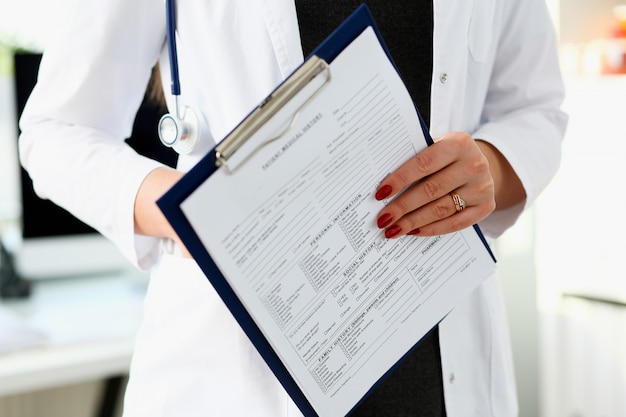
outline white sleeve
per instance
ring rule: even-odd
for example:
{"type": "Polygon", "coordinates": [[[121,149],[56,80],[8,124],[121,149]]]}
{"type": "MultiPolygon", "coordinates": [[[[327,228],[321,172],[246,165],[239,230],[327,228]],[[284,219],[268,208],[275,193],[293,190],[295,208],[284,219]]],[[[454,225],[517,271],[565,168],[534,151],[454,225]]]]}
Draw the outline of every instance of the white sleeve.
{"type": "Polygon", "coordinates": [[[522,211],[533,203],[555,174],[560,162],[561,144],[568,118],[560,109],[564,96],[564,88],[559,68],[556,36],[544,0],[512,0],[507,1],[497,43],[494,65],[485,102],[481,125],[473,136],[491,143],[505,156],[519,177],[526,190],[527,199],[516,207],[495,212],[480,224],[487,235],[497,237],[513,224],[522,211]]]}
{"type": "Polygon", "coordinates": [[[138,188],[149,172],[162,164],[136,154],[123,140],[130,135],[137,109],[141,103],[152,68],[157,61],[164,43],[164,6],[162,0],[92,0],[88,2],[77,1],[59,30],[58,36],[46,45],[36,85],[20,121],[21,134],[19,144],[21,162],[32,178],[35,190],[41,198],[48,198],[67,210],[114,242],[128,259],[143,269],[147,269],[157,256],[158,240],[134,235],[134,203],[138,188]]]}

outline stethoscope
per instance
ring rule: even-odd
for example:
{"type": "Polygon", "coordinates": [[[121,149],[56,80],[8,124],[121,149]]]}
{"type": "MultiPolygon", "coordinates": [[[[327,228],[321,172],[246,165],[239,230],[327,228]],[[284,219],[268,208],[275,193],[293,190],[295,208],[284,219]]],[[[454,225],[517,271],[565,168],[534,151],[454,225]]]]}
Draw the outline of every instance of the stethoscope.
{"type": "Polygon", "coordinates": [[[186,105],[181,109],[179,102],[180,88],[178,61],[176,45],[176,21],[175,0],[166,0],[166,35],[170,64],[171,86],[171,93],[175,100],[175,115],[168,113],[162,116],[158,124],[158,132],[160,140],[166,147],[170,147],[180,154],[187,154],[193,151],[199,140],[199,123],[196,113],[186,105]]]}

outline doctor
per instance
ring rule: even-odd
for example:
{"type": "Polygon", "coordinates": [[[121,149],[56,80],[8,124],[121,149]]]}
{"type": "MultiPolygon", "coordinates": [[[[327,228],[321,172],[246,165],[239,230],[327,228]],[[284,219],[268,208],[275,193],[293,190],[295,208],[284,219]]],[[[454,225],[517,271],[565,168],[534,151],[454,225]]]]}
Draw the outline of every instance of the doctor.
{"type": "MultiPolygon", "coordinates": [[[[56,202],[115,242],[130,261],[143,270],[151,270],[144,317],[136,345],[124,410],[125,417],[185,416],[299,416],[297,410],[184,249],[154,202],[303,60],[304,23],[311,12],[332,14],[332,4],[355,6],[357,2],[325,2],[281,0],[181,0],[177,9],[177,43],[183,105],[195,110],[199,128],[197,145],[179,158],[177,171],[136,154],[122,140],[128,136],[155,62],[169,69],[164,0],[95,0],[77,3],[46,48],[37,84],[21,121],[20,154],[39,194],[56,202]]],[[[423,45],[432,47],[432,65],[428,65],[428,123],[437,143],[384,180],[377,192],[379,198],[393,195],[415,180],[423,180],[378,215],[379,226],[390,239],[406,234],[427,235],[451,232],[478,222],[490,241],[504,232],[545,188],[557,169],[566,117],[560,110],[563,92],[556,55],[555,35],[543,0],[433,0],[423,22],[409,22],[395,4],[381,20],[392,22],[391,33],[397,28],[400,38],[425,22],[430,29],[423,45]]],[[[517,406],[505,315],[496,276],[490,278],[442,322],[438,329],[435,385],[442,387],[445,407],[423,407],[434,412],[390,411],[404,402],[390,397],[392,408],[364,404],[358,415],[417,415],[463,417],[516,416],[517,406]]],[[[371,1],[375,19],[385,13],[385,1],[371,1]]],[[[170,85],[169,71],[162,71],[163,85],[170,85]]],[[[176,101],[168,94],[168,107],[174,113],[176,101]]],[[[415,2],[404,1],[402,7],[415,8],[415,2]]]]}

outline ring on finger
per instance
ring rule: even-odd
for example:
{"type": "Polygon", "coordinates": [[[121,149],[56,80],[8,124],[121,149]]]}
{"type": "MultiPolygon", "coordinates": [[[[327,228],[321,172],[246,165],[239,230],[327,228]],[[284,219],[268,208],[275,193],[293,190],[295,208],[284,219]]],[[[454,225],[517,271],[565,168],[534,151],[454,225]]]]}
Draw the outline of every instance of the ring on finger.
{"type": "Polygon", "coordinates": [[[449,194],[452,198],[455,205],[456,212],[458,212],[463,211],[466,207],[466,202],[462,199],[458,193],[453,192],[449,194]]]}

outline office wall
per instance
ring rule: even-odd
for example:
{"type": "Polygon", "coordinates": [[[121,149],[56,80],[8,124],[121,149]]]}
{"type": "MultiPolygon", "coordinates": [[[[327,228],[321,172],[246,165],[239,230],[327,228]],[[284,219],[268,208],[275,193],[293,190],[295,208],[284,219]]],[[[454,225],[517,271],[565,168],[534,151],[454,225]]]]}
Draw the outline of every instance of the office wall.
{"type": "Polygon", "coordinates": [[[626,328],[626,309],[614,306],[626,301],[626,284],[623,271],[623,237],[626,232],[626,220],[623,215],[626,199],[620,191],[626,172],[623,162],[626,157],[626,126],[623,101],[626,94],[626,74],[600,75],[596,65],[586,65],[587,44],[594,40],[608,37],[615,24],[612,12],[614,6],[626,3],[622,0],[565,0],[560,2],[561,42],[566,73],[566,109],[571,118],[563,147],[563,161],[557,176],[539,203],[536,222],[536,252],[540,313],[540,415],[544,417],[598,417],[623,416],[626,405],[624,394],[625,368],[619,352],[623,352],[623,335],[626,328]],[[579,301],[574,302],[566,293],[607,299],[609,304],[579,301]],[[578,59],[578,65],[571,65],[573,56],[578,59]]]}
{"type": "Polygon", "coordinates": [[[559,21],[560,19],[560,35],[562,44],[571,43],[586,42],[590,40],[607,36],[610,32],[610,28],[607,24],[612,14],[612,8],[617,5],[626,4],[623,0],[565,0],[560,2],[559,21]]]}

